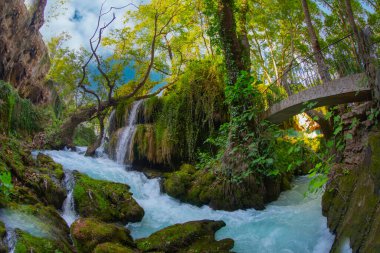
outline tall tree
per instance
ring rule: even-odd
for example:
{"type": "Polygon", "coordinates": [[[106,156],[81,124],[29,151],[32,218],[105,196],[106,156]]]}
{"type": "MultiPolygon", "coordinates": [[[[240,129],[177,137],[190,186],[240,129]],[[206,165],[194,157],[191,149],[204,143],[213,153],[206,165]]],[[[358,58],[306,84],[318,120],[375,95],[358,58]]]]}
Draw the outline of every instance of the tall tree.
{"type": "MultiPolygon", "coordinates": [[[[243,44],[239,39],[237,34],[235,17],[234,12],[234,0],[218,0],[218,7],[219,29],[219,34],[220,40],[224,53],[228,77],[229,84],[234,84],[236,81],[241,71],[249,71],[250,66],[247,65],[244,59],[249,58],[249,51],[243,49],[243,44]],[[248,56],[243,54],[247,54],[248,52],[248,56]]],[[[249,48],[249,45],[244,46],[249,48]]],[[[248,41],[244,42],[248,44],[248,41]]]]}
{"type": "Polygon", "coordinates": [[[328,68],[325,62],[324,58],[318,38],[318,37],[314,28],[312,21],[308,4],[307,0],[301,0],[302,4],[303,11],[305,16],[305,22],[307,26],[310,39],[315,59],[316,60],[319,74],[323,82],[326,82],[331,80],[331,79],[328,68]]]}

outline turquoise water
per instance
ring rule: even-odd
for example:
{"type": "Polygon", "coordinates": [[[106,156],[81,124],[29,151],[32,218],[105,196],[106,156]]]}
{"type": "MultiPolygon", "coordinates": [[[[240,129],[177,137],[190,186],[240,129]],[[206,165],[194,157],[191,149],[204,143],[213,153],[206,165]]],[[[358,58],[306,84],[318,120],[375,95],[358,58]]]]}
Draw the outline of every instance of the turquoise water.
{"type": "Polygon", "coordinates": [[[329,232],[326,226],[326,218],[321,215],[321,195],[304,197],[308,182],[306,177],[297,178],[293,189],[282,194],[279,199],[271,204],[263,211],[257,211],[253,209],[230,212],[213,210],[206,206],[198,207],[180,202],[160,192],[159,179],[149,179],[142,173],[134,171],[127,171],[124,166],[106,158],[91,158],[75,152],[63,151],[45,151],[44,153],[50,155],[56,162],[61,163],[67,170],[77,170],[94,178],[123,183],[130,185],[135,199],[145,209],[145,216],[141,222],[126,225],[131,231],[134,238],[145,237],[158,230],[167,226],[188,221],[205,219],[224,220],[228,225],[217,232],[217,239],[230,238],[235,240],[234,251],[244,253],[258,252],[263,253],[281,252],[286,253],[328,253],[334,238],[329,232]]]}

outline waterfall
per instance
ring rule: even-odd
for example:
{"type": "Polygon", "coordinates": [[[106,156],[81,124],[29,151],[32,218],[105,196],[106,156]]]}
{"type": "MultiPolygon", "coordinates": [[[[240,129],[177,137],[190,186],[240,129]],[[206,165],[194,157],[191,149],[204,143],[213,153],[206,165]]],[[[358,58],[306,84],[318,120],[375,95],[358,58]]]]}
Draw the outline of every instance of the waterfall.
{"type": "Polygon", "coordinates": [[[107,139],[109,139],[109,131],[110,125],[113,120],[115,116],[116,111],[114,110],[113,110],[110,115],[104,130],[104,133],[102,138],[100,147],[97,150],[97,151],[99,154],[99,156],[102,156],[104,154],[105,144],[107,139]]]}
{"type": "Polygon", "coordinates": [[[7,247],[8,247],[8,251],[9,253],[13,253],[14,252],[17,240],[17,236],[15,230],[13,229],[7,229],[6,243],[7,247]]]}
{"type": "Polygon", "coordinates": [[[79,217],[75,210],[73,194],[73,191],[75,183],[73,172],[69,170],[65,170],[65,178],[64,183],[68,193],[67,197],[64,202],[62,208],[62,216],[63,218],[69,226],[79,217]]]}
{"type": "Polygon", "coordinates": [[[132,138],[136,129],[136,125],[138,112],[141,104],[142,104],[142,100],[139,101],[135,102],[134,102],[130,111],[126,127],[123,128],[118,140],[116,152],[116,160],[119,164],[123,164],[125,162],[130,162],[131,156],[131,150],[132,138]]]}

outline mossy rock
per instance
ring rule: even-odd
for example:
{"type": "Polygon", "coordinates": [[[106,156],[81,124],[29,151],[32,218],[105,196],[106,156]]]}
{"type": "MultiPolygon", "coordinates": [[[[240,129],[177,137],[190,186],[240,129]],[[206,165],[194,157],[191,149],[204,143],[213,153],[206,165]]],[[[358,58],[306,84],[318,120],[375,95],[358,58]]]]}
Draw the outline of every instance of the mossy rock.
{"type": "Polygon", "coordinates": [[[106,242],[108,243],[104,243],[97,245],[93,252],[94,253],[136,253],[137,251],[128,247],[126,247],[118,243],[114,243],[106,242]]]}
{"type": "Polygon", "coordinates": [[[75,185],[73,193],[75,203],[75,207],[78,213],[83,217],[93,217],[106,222],[120,222],[124,223],[141,221],[144,215],[144,211],[133,198],[129,190],[130,188],[128,185],[93,179],[78,172],[74,172],[75,181],[75,185]]]}
{"type": "Polygon", "coordinates": [[[188,190],[191,186],[191,184],[194,179],[195,169],[192,165],[185,164],[181,166],[180,170],[172,173],[167,173],[166,175],[166,179],[163,184],[165,191],[170,195],[175,198],[186,198],[186,195],[188,190]]]}
{"type": "MultiPolygon", "coordinates": [[[[268,193],[262,185],[264,184],[261,177],[255,177],[252,175],[243,180],[243,182],[239,184],[234,184],[230,182],[222,177],[219,177],[210,171],[202,170],[197,170],[191,165],[186,164],[181,166],[180,170],[175,172],[165,174],[165,179],[163,183],[163,189],[167,194],[184,202],[190,203],[197,206],[208,205],[213,209],[230,211],[248,208],[264,209],[264,204],[266,199],[269,199],[268,193]]],[[[276,180],[279,189],[281,189],[281,180],[276,180]]],[[[277,196],[281,193],[278,190],[277,196]]]]}
{"type": "Polygon", "coordinates": [[[32,204],[41,201],[48,205],[52,205],[58,209],[61,208],[67,194],[66,190],[61,183],[64,176],[62,166],[56,163],[49,157],[39,153],[37,160],[34,160],[29,149],[21,145],[20,141],[8,137],[0,136],[0,169],[10,171],[14,179],[17,183],[14,190],[11,195],[11,200],[21,203],[32,204]]]}
{"type": "MultiPolygon", "coordinates": [[[[105,223],[101,221],[91,218],[80,218],[73,223],[71,227],[71,234],[75,245],[79,252],[88,253],[86,252],[91,252],[99,245],[106,243],[114,243],[112,247],[117,247],[116,243],[123,245],[127,245],[133,248],[135,245],[129,231],[124,227],[118,225],[105,223]]],[[[97,252],[108,252],[106,251],[101,251],[105,247],[104,245],[98,247],[97,252]]]]}
{"type": "Polygon", "coordinates": [[[215,252],[222,253],[226,253],[231,252],[231,250],[234,246],[234,240],[228,238],[219,241],[215,241],[215,239],[211,236],[205,236],[198,240],[187,248],[182,250],[179,250],[180,253],[217,253],[215,252]]]}
{"type": "Polygon", "coordinates": [[[152,235],[147,238],[137,240],[137,247],[141,250],[145,252],[160,251],[165,252],[230,252],[233,246],[233,241],[229,239],[229,240],[216,241],[214,237],[216,231],[225,226],[224,221],[201,220],[203,221],[193,221],[182,224],[178,224],[170,226],[152,234],[152,235]]]}
{"type": "Polygon", "coordinates": [[[55,163],[53,159],[49,156],[42,153],[38,153],[37,158],[37,165],[39,165],[41,171],[47,172],[50,176],[53,176],[56,180],[60,181],[64,179],[64,172],[63,167],[61,164],[55,163]]]}
{"type": "Polygon", "coordinates": [[[16,243],[14,252],[17,253],[28,253],[33,252],[40,253],[38,252],[55,253],[60,252],[65,253],[74,252],[69,248],[67,247],[63,244],[58,241],[46,238],[41,238],[33,236],[28,233],[25,232],[18,229],[16,229],[17,242],[16,243]]]}

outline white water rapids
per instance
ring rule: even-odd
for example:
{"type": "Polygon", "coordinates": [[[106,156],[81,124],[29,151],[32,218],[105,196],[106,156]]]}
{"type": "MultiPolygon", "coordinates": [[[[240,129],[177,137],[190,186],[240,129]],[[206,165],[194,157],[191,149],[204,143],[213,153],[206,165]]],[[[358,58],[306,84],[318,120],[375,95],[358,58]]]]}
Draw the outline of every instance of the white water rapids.
{"type": "Polygon", "coordinates": [[[44,153],[50,155],[56,162],[60,163],[68,170],[77,170],[94,178],[127,184],[130,186],[136,200],[145,209],[145,215],[142,222],[127,225],[134,238],[145,237],[156,231],[172,224],[204,219],[223,220],[228,224],[217,233],[217,239],[230,238],[235,240],[234,251],[245,253],[258,252],[309,253],[325,253],[329,252],[333,239],[326,226],[326,220],[321,213],[321,195],[305,198],[304,194],[307,189],[308,179],[304,177],[297,178],[293,190],[282,193],[279,199],[271,204],[263,211],[257,211],[253,209],[230,212],[213,210],[206,206],[198,207],[180,202],[160,192],[159,179],[148,179],[143,173],[125,170],[125,165],[121,165],[105,157],[95,158],[86,157],[76,152],[64,151],[44,151],[44,153]]]}

